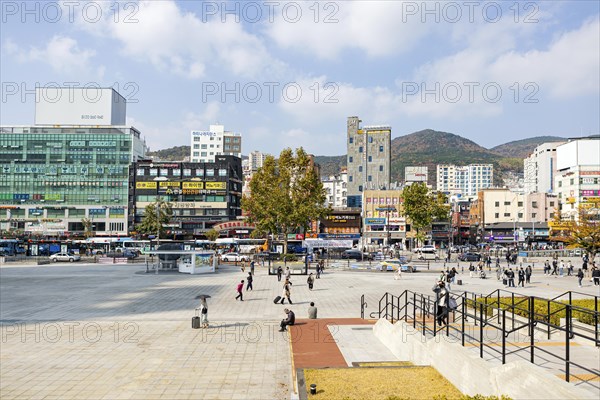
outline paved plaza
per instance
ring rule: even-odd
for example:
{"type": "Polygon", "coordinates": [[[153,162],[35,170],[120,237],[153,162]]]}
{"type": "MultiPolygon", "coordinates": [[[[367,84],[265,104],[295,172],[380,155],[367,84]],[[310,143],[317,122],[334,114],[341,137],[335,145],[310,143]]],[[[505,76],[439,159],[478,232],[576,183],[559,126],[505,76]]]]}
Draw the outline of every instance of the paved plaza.
{"type": "MultiPolygon", "coordinates": [[[[288,335],[277,331],[285,306],[273,304],[273,298],[281,294],[283,282],[278,282],[276,276],[269,276],[264,268],[257,268],[253,291],[244,291],[244,302],[234,300],[236,284],[247,275],[234,266],[223,266],[214,274],[190,275],[173,272],[145,273],[145,265],[58,264],[42,266],[8,264],[0,267],[0,321],[1,325],[0,378],[0,396],[5,399],[288,399],[294,395],[291,353],[288,335]],[[211,329],[191,330],[191,321],[200,294],[211,295],[208,301],[211,329]]],[[[363,293],[368,304],[367,314],[376,310],[378,301],[386,291],[399,294],[404,288],[429,293],[442,265],[433,266],[431,271],[403,275],[401,280],[394,280],[392,272],[329,270],[315,282],[314,290],[308,291],[306,276],[292,276],[291,307],[299,318],[306,318],[309,302],[315,301],[320,318],[360,318],[360,298],[363,293]]],[[[583,288],[578,288],[576,277],[550,278],[535,270],[530,287],[514,289],[525,294],[553,297],[570,290],[596,295],[600,294],[600,286],[594,287],[587,278],[583,288]]],[[[341,328],[336,339],[348,362],[377,360],[366,331],[341,328]]],[[[495,279],[470,278],[467,271],[460,276],[465,284],[452,289],[486,293],[504,286],[495,279]]],[[[387,352],[381,359],[390,358],[387,352]]]]}

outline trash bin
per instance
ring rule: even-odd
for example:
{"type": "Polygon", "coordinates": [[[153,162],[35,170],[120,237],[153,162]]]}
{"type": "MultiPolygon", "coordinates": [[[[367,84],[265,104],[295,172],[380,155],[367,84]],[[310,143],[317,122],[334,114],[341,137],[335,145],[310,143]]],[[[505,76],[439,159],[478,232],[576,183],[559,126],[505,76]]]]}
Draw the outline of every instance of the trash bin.
{"type": "Polygon", "coordinates": [[[310,393],[311,395],[315,395],[317,393],[316,384],[311,384],[310,387],[310,393]]]}

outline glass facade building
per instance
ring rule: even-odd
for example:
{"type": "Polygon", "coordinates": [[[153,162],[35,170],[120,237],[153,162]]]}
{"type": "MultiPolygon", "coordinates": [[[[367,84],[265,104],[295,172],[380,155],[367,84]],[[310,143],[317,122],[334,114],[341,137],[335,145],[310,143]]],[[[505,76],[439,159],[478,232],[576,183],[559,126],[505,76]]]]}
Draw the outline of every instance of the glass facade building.
{"type": "Polygon", "coordinates": [[[58,236],[76,234],[84,230],[82,219],[89,218],[97,235],[126,235],[128,230],[127,221],[129,166],[145,156],[145,145],[140,136],[140,132],[133,127],[113,126],[96,127],[88,126],[37,126],[2,126],[0,133],[0,220],[2,230],[17,230],[27,234],[58,236]]]}

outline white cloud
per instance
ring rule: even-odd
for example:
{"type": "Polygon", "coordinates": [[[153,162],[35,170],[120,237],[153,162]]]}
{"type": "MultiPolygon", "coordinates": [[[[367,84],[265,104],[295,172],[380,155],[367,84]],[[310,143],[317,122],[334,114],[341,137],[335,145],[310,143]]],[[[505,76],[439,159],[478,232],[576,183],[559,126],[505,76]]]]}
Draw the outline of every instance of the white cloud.
{"type": "Polygon", "coordinates": [[[5,42],[5,50],[8,55],[15,57],[17,61],[22,63],[29,62],[40,62],[47,63],[56,72],[76,76],[82,73],[92,73],[97,77],[102,78],[105,68],[101,66],[95,68],[91,66],[91,61],[96,54],[93,50],[81,50],[77,40],[67,36],[55,35],[48,41],[44,47],[31,47],[27,50],[20,47],[12,40],[8,38],[5,42]]]}
{"type": "Polygon", "coordinates": [[[225,70],[242,77],[253,77],[267,70],[281,68],[282,64],[271,58],[261,40],[256,36],[245,31],[242,23],[236,23],[234,19],[229,19],[223,24],[219,19],[204,21],[196,14],[182,11],[174,1],[140,1],[137,6],[134,23],[114,22],[110,12],[105,13],[106,17],[101,22],[91,24],[80,19],[77,24],[83,29],[91,33],[116,39],[122,45],[121,52],[124,56],[143,61],[148,61],[162,72],[171,72],[189,79],[197,79],[207,76],[207,69],[212,66],[220,71],[225,70]]]}
{"type": "Polygon", "coordinates": [[[295,23],[290,22],[295,16],[286,16],[282,8],[280,13],[275,13],[275,21],[266,25],[266,34],[281,48],[307,52],[323,59],[334,59],[343,51],[349,49],[359,50],[370,57],[384,56],[409,50],[432,28],[432,24],[423,24],[418,16],[407,17],[407,3],[416,4],[412,1],[348,1],[346,2],[302,2],[302,17],[295,23]]]}

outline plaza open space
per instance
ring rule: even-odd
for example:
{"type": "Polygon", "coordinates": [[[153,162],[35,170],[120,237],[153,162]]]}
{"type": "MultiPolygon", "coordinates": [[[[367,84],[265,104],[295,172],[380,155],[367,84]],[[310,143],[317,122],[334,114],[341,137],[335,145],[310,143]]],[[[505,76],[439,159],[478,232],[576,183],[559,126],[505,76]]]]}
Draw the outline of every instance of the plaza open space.
{"type": "MultiPolygon", "coordinates": [[[[236,285],[249,274],[232,265],[223,265],[213,274],[190,275],[164,271],[148,274],[143,264],[105,265],[75,263],[43,266],[26,265],[5,265],[0,268],[0,321],[1,325],[0,392],[3,399],[286,399],[298,397],[290,335],[279,331],[279,321],[285,317],[283,308],[290,307],[299,319],[307,318],[309,302],[316,302],[319,319],[360,319],[362,294],[367,303],[366,316],[377,310],[377,304],[384,293],[400,294],[406,288],[429,295],[443,264],[432,264],[429,271],[405,274],[397,281],[392,272],[330,268],[317,280],[312,291],[308,289],[305,275],[292,275],[291,305],[273,304],[273,298],[282,293],[282,284],[262,266],[257,268],[252,291],[244,291],[244,302],[235,300],[236,285]],[[202,294],[209,295],[209,329],[191,329],[191,318],[202,294]]],[[[347,364],[354,362],[398,360],[374,337],[371,329],[348,329],[341,327],[330,331],[347,364]]],[[[530,285],[514,291],[544,297],[553,297],[574,289],[590,295],[598,295],[600,287],[586,281],[583,288],[578,288],[576,277],[549,277],[536,268],[530,285]]],[[[453,285],[452,291],[467,291],[486,294],[504,286],[495,279],[470,278],[466,271],[460,275],[463,286],[453,285]]]]}

